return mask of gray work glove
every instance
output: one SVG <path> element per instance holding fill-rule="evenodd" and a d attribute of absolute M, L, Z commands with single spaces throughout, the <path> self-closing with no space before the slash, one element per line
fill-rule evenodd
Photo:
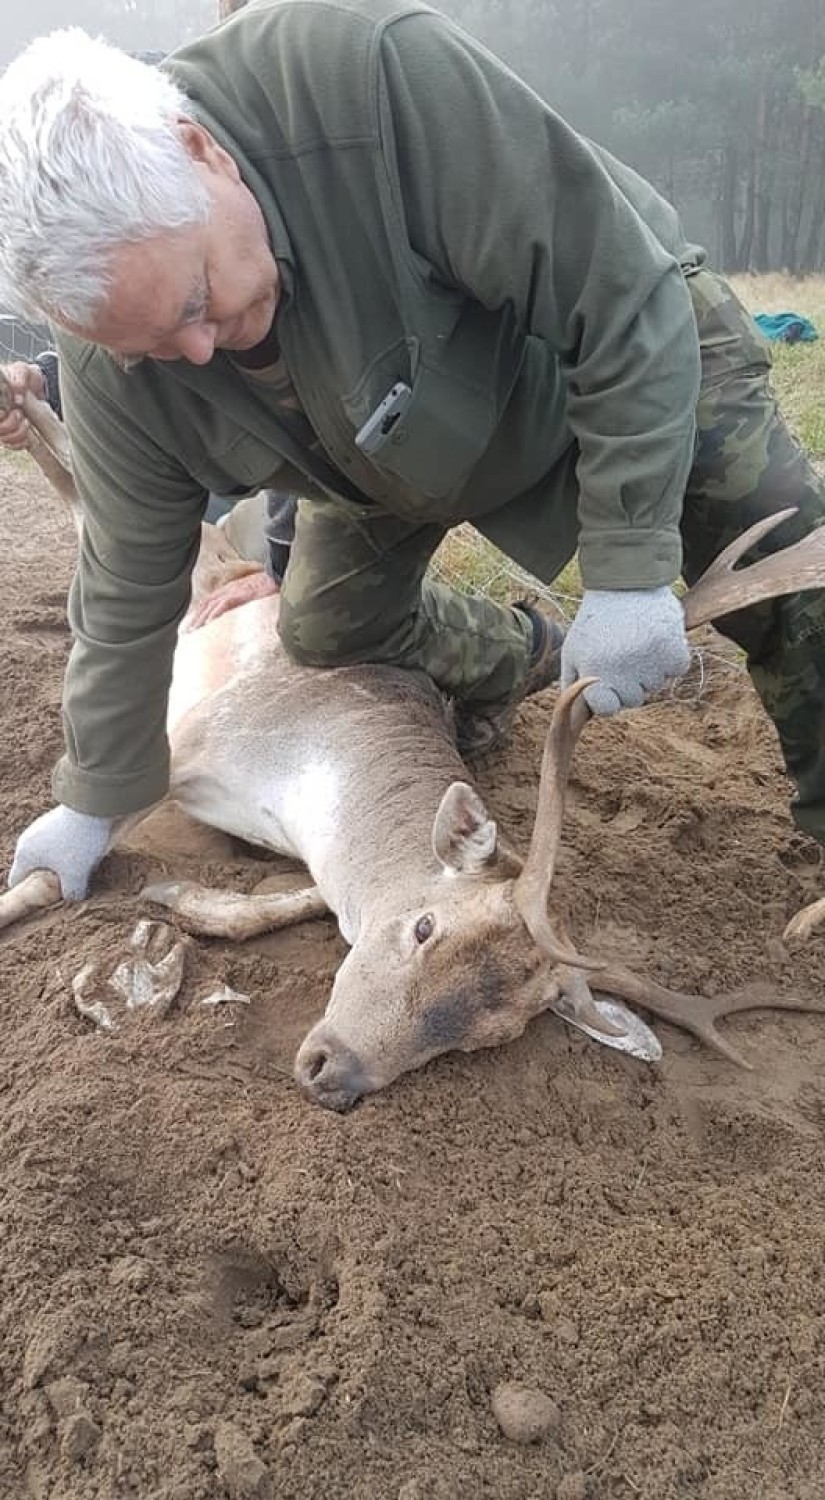
<path fill-rule="evenodd" d="M 689 665 L 690 653 L 681 605 L 668 586 L 645 590 L 586 590 L 561 652 L 561 685 L 565 688 L 581 677 L 595 677 L 600 680 L 585 690 L 585 699 L 593 714 L 614 714 L 621 708 L 641 706 L 647 694 L 659 690 L 667 680 L 683 675 Z"/>
<path fill-rule="evenodd" d="M 14 886 L 35 869 L 49 869 L 58 876 L 64 899 L 79 900 L 86 895 L 91 875 L 107 848 L 115 819 L 83 814 L 61 804 L 36 819 L 21 835 L 16 846 L 14 859 L 8 878 L 8 886 Z"/>

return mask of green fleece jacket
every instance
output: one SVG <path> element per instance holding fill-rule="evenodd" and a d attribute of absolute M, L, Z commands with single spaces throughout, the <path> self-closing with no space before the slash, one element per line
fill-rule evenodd
<path fill-rule="evenodd" d="M 685 243 L 677 215 L 648 184 L 568 128 L 538 96 L 457 27 L 423 5 L 379 0 L 259 0 L 165 63 L 192 100 L 192 113 L 230 151 L 262 209 L 285 287 L 277 321 L 280 343 L 297 395 L 330 463 L 299 451 L 267 402 L 267 389 L 221 353 L 205 367 L 147 361 L 125 374 L 103 350 L 60 335 L 63 400 L 87 525 L 69 609 L 75 639 L 64 692 L 66 751 L 54 775 L 56 797 L 78 810 L 111 816 L 137 810 L 162 797 L 167 785 L 166 704 L 177 626 L 186 609 L 206 490 L 229 494 L 284 481 L 284 468 L 329 485 L 330 464 L 344 495 L 364 497 L 391 513 L 448 523 L 492 512 L 536 485 L 574 440 L 578 444 L 580 559 L 590 587 L 652 587 L 673 581 L 680 567 L 679 516 L 692 453 L 699 368 L 697 333 L 683 273 L 701 262 L 701 253 Z M 354 436 L 396 380 L 411 386 L 413 397 L 390 442 L 371 460 L 355 445 Z"/>

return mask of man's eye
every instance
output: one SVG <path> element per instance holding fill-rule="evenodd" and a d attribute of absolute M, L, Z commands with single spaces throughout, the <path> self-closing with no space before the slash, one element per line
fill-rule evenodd
<path fill-rule="evenodd" d="M 435 921 L 433 915 L 428 913 L 420 917 L 416 922 L 414 929 L 414 935 L 415 939 L 418 944 L 423 944 L 432 936 L 435 926 Z"/>

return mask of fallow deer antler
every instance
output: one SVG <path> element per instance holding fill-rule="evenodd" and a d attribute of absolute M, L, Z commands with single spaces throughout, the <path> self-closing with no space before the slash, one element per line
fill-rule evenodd
<path fill-rule="evenodd" d="M 564 940 L 554 931 L 547 909 L 560 840 L 566 788 L 577 739 L 591 715 L 582 694 L 589 682 L 581 680 L 561 694 L 553 714 L 544 749 L 535 822 L 529 852 L 514 889 L 514 899 L 535 942 L 552 961 L 570 967 L 596 969 L 596 963 L 576 961 Z M 806 589 L 825 586 L 825 527 L 819 528 L 795 544 L 737 571 L 734 564 L 760 539 L 796 512 L 791 507 L 759 521 L 729 545 L 681 600 L 688 630 L 755 602 Z M 725 1014 L 762 1007 L 825 1012 L 825 1007 L 790 996 L 775 995 L 769 1001 L 757 987 L 714 998 L 672 992 L 619 966 L 604 964 L 598 976 L 598 988 L 639 1005 L 698 1037 L 723 1055 L 745 1067 L 751 1066 L 717 1031 L 714 1022 Z M 574 1022 L 601 1033 L 607 1043 L 619 1030 L 600 1015 L 584 976 L 579 972 L 575 986 L 563 986 L 567 1012 Z"/>
<path fill-rule="evenodd" d="M 603 962 L 576 953 L 565 934 L 555 930 L 548 912 L 548 897 L 554 875 L 563 822 L 565 795 L 574 750 L 581 731 L 591 716 L 582 694 L 595 679 L 584 677 L 562 692 L 555 707 L 544 746 L 537 808 L 530 848 L 522 870 L 514 885 L 514 901 L 537 947 L 555 963 L 573 971 L 603 969 Z M 577 1024 L 586 1025 L 608 1038 L 621 1035 L 621 1030 L 600 1014 L 587 986 L 577 982 L 574 996 L 567 996 Z"/>
<path fill-rule="evenodd" d="M 750 548 L 796 513 L 796 507 L 788 507 L 758 521 L 726 547 L 682 598 L 686 629 L 690 630 L 747 606 L 787 594 L 825 586 L 825 526 L 815 529 L 795 543 L 739 569 L 734 566 Z"/>

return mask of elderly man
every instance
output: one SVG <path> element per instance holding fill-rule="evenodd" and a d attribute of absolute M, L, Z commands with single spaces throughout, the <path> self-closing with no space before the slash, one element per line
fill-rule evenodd
<path fill-rule="evenodd" d="M 282 641 L 297 660 L 321 666 L 370 658 L 422 667 L 460 702 L 469 746 L 491 741 L 511 721 L 514 704 L 558 674 L 559 634 L 531 610 L 462 597 L 427 576 L 427 562 L 450 526 L 467 518 L 521 564 L 550 581 L 578 547 L 586 593 L 562 650 L 562 680 L 598 676 L 587 697 L 595 713 L 637 705 L 689 661 L 681 614 L 670 586 L 682 570 L 690 580 L 755 517 L 793 503 L 799 513 L 763 546 L 770 551 L 822 522 L 823 492 L 774 409 L 764 343 L 725 283 L 704 268 L 702 251 L 685 241 L 676 213 L 637 175 L 582 138 L 489 53 L 434 11 L 389 0 L 260 0 L 153 70 L 75 32 L 34 43 L 0 84 L 0 293 L 58 328 L 64 402 L 87 525 L 70 610 L 75 641 L 65 686 L 66 752 L 54 776 L 58 806 L 21 835 L 11 879 L 38 865 L 57 870 L 65 895 L 81 895 L 117 817 L 155 802 L 168 785 L 164 714 L 176 628 L 185 609 L 205 494 L 292 480 L 304 495 L 280 609 Z M 800 824 L 825 840 L 823 595 L 813 593 L 747 611 L 729 625 L 781 735 Z"/>
<path fill-rule="evenodd" d="M 196 628 L 226 611 L 265 593 L 278 592 L 288 561 L 294 533 L 298 496 L 288 492 L 266 489 L 236 505 L 231 498 L 210 495 L 204 514 L 205 521 L 216 523 L 231 518 L 228 534 L 243 556 L 264 563 L 264 574 L 251 574 L 225 585 L 203 599 L 188 615 L 188 627 Z M 58 354 L 47 349 L 30 362 L 16 362 L 4 367 L 3 373 L 14 398 L 14 404 L 6 417 L 0 419 L 0 444 L 14 450 L 24 449 L 28 442 L 27 423 L 22 411 L 23 397 L 26 390 L 47 403 L 62 418 Z M 218 8 L 221 20 L 243 8 L 249 0 L 220 0 Z M 166 54 L 155 49 L 130 54 L 146 64 L 159 64 Z"/>

